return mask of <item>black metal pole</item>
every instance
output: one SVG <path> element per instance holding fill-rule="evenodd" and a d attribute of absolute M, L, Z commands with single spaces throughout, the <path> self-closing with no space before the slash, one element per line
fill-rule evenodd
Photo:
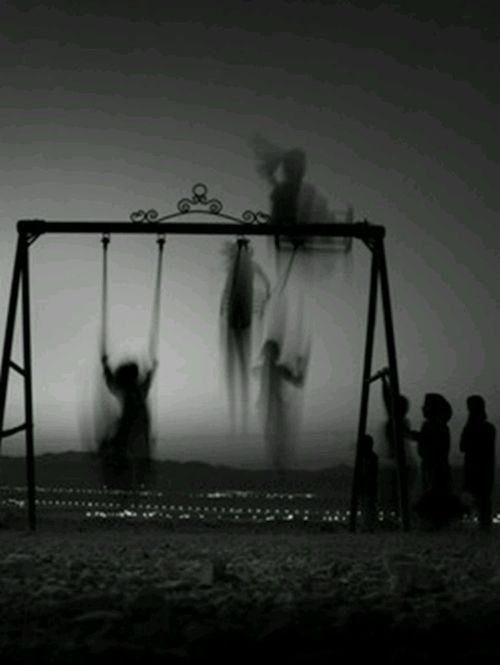
<path fill-rule="evenodd" d="M 7 314 L 6 325 L 3 349 L 0 379 L 0 448 L 1 444 L 4 421 L 7 392 L 10 365 L 14 332 L 19 289 L 21 271 L 22 245 L 21 237 L 19 235 L 16 249 Z"/>
<path fill-rule="evenodd" d="M 395 442 L 399 484 L 399 493 L 400 507 L 403 526 L 406 531 L 410 531 L 410 519 L 408 495 L 407 474 L 406 458 L 404 442 L 403 425 L 400 411 L 397 407 L 400 395 L 395 339 L 386 260 L 383 239 L 376 241 L 376 252 L 379 259 L 380 269 L 381 289 L 389 369 L 391 410 L 392 435 Z"/>
<path fill-rule="evenodd" d="M 361 456 L 361 451 L 362 439 L 366 432 L 370 384 L 371 368 L 373 352 L 376 317 L 377 301 L 378 267 L 378 261 L 377 254 L 372 250 L 371 271 L 366 336 L 364 360 L 360 408 L 355 463 L 352 488 L 350 516 L 350 529 L 353 533 L 356 528 L 357 512 L 359 500 L 359 492 L 361 465 L 362 461 Z"/>
<path fill-rule="evenodd" d="M 26 463 L 28 498 L 28 512 L 30 529 L 34 530 L 36 526 L 35 469 L 34 451 L 32 385 L 31 352 L 30 298 L 29 271 L 29 244 L 27 234 L 20 234 L 22 259 L 22 298 L 23 320 L 23 346 L 25 381 L 24 383 L 25 395 L 26 433 Z"/>
<path fill-rule="evenodd" d="M 366 240 L 380 238 L 385 235 L 385 228 L 368 222 L 358 222 L 351 224 L 340 223 L 328 224 L 319 223 L 303 224 L 289 224 L 249 223 L 221 213 L 208 215 L 215 221 L 205 223 L 165 221 L 205 213 L 193 210 L 189 213 L 169 215 L 156 223 L 142 223 L 103 221 L 82 221 L 68 222 L 64 221 L 20 220 L 17 224 L 18 232 L 23 233 L 32 233 L 38 235 L 47 233 L 64 234 L 81 234 L 94 233 L 125 234 L 132 235 L 139 234 L 210 235 L 281 236 L 305 238 L 314 236 L 323 237 L 353 237 Z"/>

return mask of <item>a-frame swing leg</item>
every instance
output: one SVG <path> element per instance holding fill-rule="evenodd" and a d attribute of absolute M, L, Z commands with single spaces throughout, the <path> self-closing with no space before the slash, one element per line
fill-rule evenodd
<path fill-rule="evenodd" d="M 30 527 L 33 531 L 36 526 L 35 468 L 34 454 L 33 415 L 32 380 L 31 341 L 30 300 L 29 275 L 29 243 L 27 237 L 23 245 L 22 299 L 23 307 L 23 348 L 25 381 L 24 385 L 26 429 L 26 463 L 28 494 L 28 510 Z"/>
<path fill-rule="evenodd" d="M 388 359 L 389 379 L 391 388 L 390 393 L 391 406 L 390 415 L 393 439 L 395 443 L 399 485 L 400 510 L 404 531 L 410 531 L 410 518 L 408 494 L 407 469 L 404 441 L 403 424 L 400 412 L 397 406 L 400 398 L 395 339 L 389 288 L 388 274 L 384 247 L 382 239 L 376 239 L 375 244 L 375 252 L 378 256 L 378 260 L 380 272 L 381 291 Z"/>
<path fill-rule="evenodd" d="M 401 517 L 405 531 L 410 530 L 410 520 L 407 479 L 407 472 L 403 434 L 403 424 L 396 406 L 399 400 L 399 386 L 394 329 L 392 315 L 387 268 L 383 239 L 378 239 L 367 244 L 372 253 L 372 258 L 369 303 L 362 386 L 355 465 L 352 489 L 350 517 L 350 530 L 355 532 L 359 499 L 361 467 L 361 443 L 366 431 L 370 384 L 371 365 L 372 361 L 377 304 L 377 284 L 380 275 L 380 281 L 388 359 L 389 377 L 391 387 L 390 396 L 390 418 L 396 447 Z"/>
<path fill-rule="evenodd" d="M 4 433 L 3 429 L 7 392 L 9 371 L 12 367 L 11 362 L 12 345 L 14 333 L 17 306 L 21 272 L 22 253 L 21 238 L 19 235 L 17 244 L 13 270 L 7 315 L 4 342 L 0 375 L 0 446 L 2 438 L 8 433 Z"/>
<path fill-rule="evenodd" d="M 359 499 L 361 468 L 362 461 L 361 452 L 362 440 L 366 433 L 370 384 L 371 368 L 373 352 L 377 305 L 378 261 L 377 253 L 369 246 L 372 251 L 371 271 L 369 295 L 367 325 L 365 347 L 360 409 L 359 418 L 355 463 L 351 497 L 350 518 L 350 529 L 353 533 L 356 529 L 357 514 Z"/>
<path fill-rule="evenodd" d="M 30 299 L 29 278 L 29 245 L 36 236 L 20 233 L 18 238 L 11 285 L 1 366 L 0 385 L 0 441 L 7 436 L 12 435 L 24 430 L 26 439 L 26 462 L 28 501 L 28 513 L 30 529 L 34 530 L 36 526 L 35 469 L 34 458 L 33 415 L 32 386 L 31 355 Z M 9 375 L 9 369 L 13 369 L 24 377 L 25 423 L 21 425 L 8 430 L 3 430 Z M 22 295 L 23 333 L 23 351 L 24 369 L 11 360 L 16 315 L 20 286 Z"/>

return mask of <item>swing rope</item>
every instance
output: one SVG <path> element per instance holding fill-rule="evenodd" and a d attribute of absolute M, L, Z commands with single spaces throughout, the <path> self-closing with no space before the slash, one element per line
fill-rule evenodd
<path fill-rule="evenodd" d="M 161 300 L 162 271 L 164 248 L 166 240 L 164 234 L 157 239 L 158 250 L 158 254 L 156 275 L 150 325 L 148 349 L 151 361 L 156 362 L 158 350 Z M 102 290 L 100 347 L 101 357 L 107 356 L 108 350 L 108 321 L 109 317 L 108 306 L 108 248 L 110 241 L 110 234 L 103 234 L 101 241 L 103 249 L 102 274 Z"/>
<path fill-rule="evenodd" d="M 164 234 L 157 239 L 158 251 L 156 278 L 152 307 L 149 340 L 149 354 L 152 362 L 157 362 L 159 339 L 161 296 L 162 272 L 164 247 L 166 240 Z"/>
<path fill-rule="evenodd" d="M 285 273 L 283 278 L 281 287 L 279 293 L 283 292 L 284 289 L 288 282 L 291 272 L 292 267 L 297 254 L 298 249 L 298 245 L 294 243 L 294 248 Z"/>
<path fill-rule="evenodd" d="M 103 234 L 101 241 L 103 249 L 102 276 L 102 288 L 101 311 L 101 325 L 100 348 L 101 358 L 107 356 L 108 326 L 108 248 L 110 241 L 110 234 Z"/>
<path fill-rule="evenodd" d="M 277 282 L 274 287 L 270 292 L 269 297 L 273 296 L 277 291 L 280 295 L 283 292 L 288 282 L 291 272 L 293 264 L 298 252 L 299 246 L 298 244 L 294 244 L 292 252 L 285 271 L 280 276 Z"/>

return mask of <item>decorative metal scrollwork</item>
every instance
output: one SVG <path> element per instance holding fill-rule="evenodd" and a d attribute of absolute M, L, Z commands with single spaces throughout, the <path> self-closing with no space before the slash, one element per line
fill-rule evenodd
<path fill-rule="evenodd" d="M 184 213 L 191 212 L 194 205 L 195 206 L 200 205 L 208 209 L 209 212 L 215 214 L 219 214 L 223 207 L 222 202 L 217 198 L 208 199 L 207 196 L 208 189 L 206 185 L 202 183 L 198 183 L 192 187 L 192 198 L 184 198 L 179 201 L 177 205 L 179 212 Z"/>
<path fill-rule="evenodd" d="M 247 210 L 243 212 L 242 218 L 243 222 L 254 224 L 259 224 L 268 223 L 270 219 L 270 215 L 261 211 L 255 212 L 251 210 Z"/>
<path fill-rule="evenodd" d="M 132 223 L 137 224 L 141 223 L 154 224 L 160 223 L 188 213 L 201 213 L 205 214 L 218 215 L 222 218 L 242 224 L 259 224 L 268 223 L 270 219 L 270 215 L 261 211 L 255 212 L 251 210 L 246 210 L 240 218 L 223 213 L 222 214 L 223 204 L 218 198 L 208 198 L 208 187 L 202 183 L 197 183 L 192 188 L 192 196 L 180 199 L 177 204 L 177 212 L 172 213 L 161 217 L 156 209 L 142 210 L 134 212 L 129 216 Z"/>
<path fill-rule="evenodd" d="M 151 209 L 146 211 L 140 210 L 136 212 L 131 213 L 130 217 L 131 223 L 158 223 L 159 217 L 159 213 L 155 209 Z"/>
<path fill-rule="evenodd" d="M 197 183 L 192 188 L 192 194 L 191 198 L 184 197 L 177 202 L 177 212 L 160 217 L 156 209 L 140 210 L 131 214 L 130 219 L 132 223 L 159 224 L 190 213 L 217 215 L 222 219 L 242 224 L 248 224 L 257 225 L 269 223 L 271 219 L 271 214 L 260 211 L 245 210 L 239 218 L 222 212 L 223 204 L 218 198 L 208 198 L 208 187 L 202 183 Z M 343 237 L 320 237 L 308 239 L 308 245 L 315 249 L 323 249 L 335 252 L 351 252 L 353 236 Z M 344 219 L 344 223 L 353 224 L 354 220 L 354 214 L 351 206 L 345 211 L 338 213 L 330 212 L 330 217 L 327 221 L 334 223 L 338 214 Z"/>

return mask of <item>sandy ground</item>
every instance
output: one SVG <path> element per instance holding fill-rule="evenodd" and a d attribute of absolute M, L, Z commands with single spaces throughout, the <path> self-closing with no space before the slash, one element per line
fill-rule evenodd
<path fill-rule="evenodd" d="M 106 527 L 48 523 L 32 534 L 21 526 L 0 530 L 0 645 L 3 662 L 76 663 L 110 662 L 110 656 L 154 663 L 222 662 L 243 663 L 267 656 L 289 663 L 329 663 L 338 656 L 351 661 L 354 654 L 381 657 L 385 663 L 424 663 L 451 659 L 453 663 L 486 662 L 500 656 L 500 530 L 484 535 L 473 529 L 443 533 L 383 533 L 371 534 L 327 533 L 269 529 L 262 532 L 218 528 L 211 531 L 180 531 L 159 527 L 126 525 Z"/>

